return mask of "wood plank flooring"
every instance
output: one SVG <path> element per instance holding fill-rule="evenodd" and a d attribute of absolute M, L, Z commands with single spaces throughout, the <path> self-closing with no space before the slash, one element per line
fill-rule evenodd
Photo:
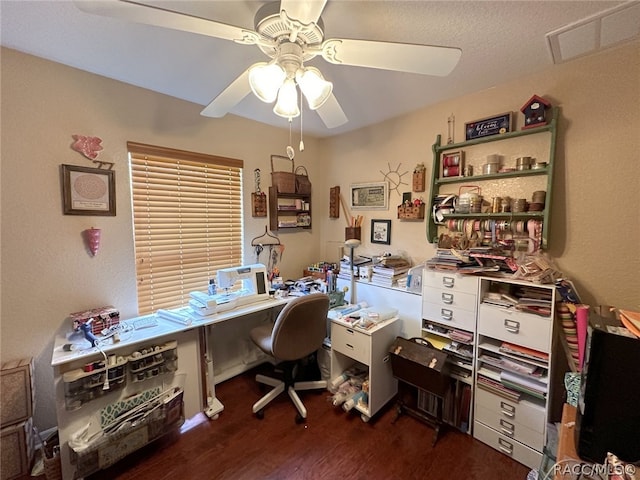
<path fill-rule="evenodd" d="M 304 479 L 377 480 L 404 479 L 525 480 L 529 469 L 467 435 L 452 429 L 447 429 L 432 448 L 433 428 L 405 414 L 392 423 L 397 414 L 393 402 L 366 423 L 356 414 L 332 406 L 327 391 L 300 392 L 308 412 L 306 424 L 295 424 L 296 410 L 285 393 L 265 408 L 264 419 L 259 420 L 251 413 L 251 405 L 263 395 L 254 378 L 255 369 L 216 386 L 217 396 L 226 407 L 217 420 L 210 420 L 202 413 L 186 421 L 180 433 L 170 434 L 131 455 L 110 468 L 90 476 L 86 480 L 156 480 L 225 479 L 242 480 L 271 479 L 275 480 Z"/>

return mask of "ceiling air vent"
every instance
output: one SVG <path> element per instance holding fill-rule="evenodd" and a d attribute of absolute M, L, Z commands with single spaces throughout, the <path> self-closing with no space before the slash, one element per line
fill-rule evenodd
<path fill-rule="evenodd" d="M 588 55 L 598 51 L 640 38 L 640 1 L 631 1 L 617 6 L 545 34 L 554 64 L 559 64 L 578 57 Z"/>

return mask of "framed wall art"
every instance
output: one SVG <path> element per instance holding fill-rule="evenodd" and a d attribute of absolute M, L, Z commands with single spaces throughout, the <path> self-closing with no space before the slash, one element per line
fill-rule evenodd
<path fill-rule="evenodd" d="M 350 187 L 350 205 L 351 209 L 373 210 L 388 210 L 389 182 L 378 182 L 375 183 L 352 184 Z"/>
<path fill-rule="evenodd" d="M 377 220 L 375 219 L 371 221 L 371 243 L 389 245 L 390 243 L 391 220 Z"/>
<path fill-rule="evenodd" d="M 511 111 L 491 117 L 465 123 L 465 138 L 467 141 L 487 136 L 507 133 L 513 131 L 513 117 Z"/>
<path fill-rule="evenodd" d="M 116 216 L 115 187 L 115 172 L 110 170 L 62 164 L 61 168 L 63 195 L 63 214 L 68 215 L 93 215 Z"/>

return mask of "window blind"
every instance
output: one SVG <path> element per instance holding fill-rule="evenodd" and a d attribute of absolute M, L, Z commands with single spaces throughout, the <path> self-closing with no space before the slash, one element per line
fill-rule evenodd
<path fill-rule="evenodd" d="M 140 316 L 162 309 L 176 308 L 188 304 L 190 292 L 195 290 L 206 291 L 209 278 L 214 276 L 218 269 L 242 264 L 242 221 L 242 160 L 228 158 L 128 142 L 131 174 L 138 302 Z"/>

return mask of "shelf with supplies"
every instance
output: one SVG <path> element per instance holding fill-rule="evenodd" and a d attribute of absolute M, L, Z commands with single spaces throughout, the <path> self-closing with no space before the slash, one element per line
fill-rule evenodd
<path fill-rule="evenodd" d="M 271 231 L 291 229 L 311 229 L 312 222 L 311 205 L 311 193 L 306 194 L 290 193 L 282 193 L 278 192 L 276 187 L 269 187 L 269 227 Z"/>
<path fill-rule="evenodd" d="M 467 141 L 442 145 L 440 134 L 432 146 L 433 162 L 430 197 L 427 209 L 427 241 L 438 244 L 441 234 L 449 233 L 453 236 L 467 236 L 471 233 L 477 233 L 478 243 L 507 239 L 513 241 L 516 249 L 531 250 L 532 243 L 535 250 L 548 248 L 550 217 L 552 202 L 553 168 L 556 152 L 559 107 L 550 107 L 548 124 L 516 131 L 513 124 L 510 132 L 471 139 Z M 463 192 L 463 188 L 472 188 L 474 192 Z M 468 175 L 471 170 L 477 170 L 475 174 Z M 485 155 L 487 163 L 481 166 Z M 488 231 L 493 235 L 482 235 Z M 450 175 L 451 170 L 457 174 Z"/>

